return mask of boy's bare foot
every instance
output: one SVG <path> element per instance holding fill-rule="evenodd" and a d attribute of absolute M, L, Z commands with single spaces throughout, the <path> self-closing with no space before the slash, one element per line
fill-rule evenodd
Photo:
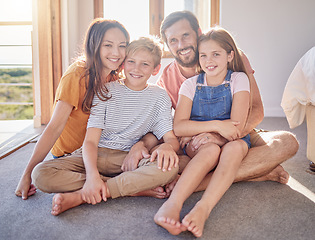
<path fill-rule="evenodd" d="M 59 193 L 55 195 L 54 196 L 52 202 L 52 209 L 51 214 L 56 216 L 65 211 L 69 209 L 80 205 L 84 203 L 79 192 L 71 192 L 69 193 Z"/>
<path fill-rule="evenodd" d="M 154 219 L 155 223 L 166 229 L 167 231 L 173 235 L 177 235 L 181 233 L 182 231 L 186 231 L 187 229 L 180 222 L 180 208 L 177 204 L 173 204 L 166 201 L 160 208 L 154 217 Z"/>
<path fill-rule="evenodd" d="M 287 184 L 290 176 L 288 172 L 287 173 L 281 165 L 279 165 L 269 173 L 267 175 L 260 177 L 249 180 L 250 181 L 275 181 L 283 184 Z"/>
<path fill-rule="evenodd" d="M 145 196 L 154 197 L 159 199 L 163 199 L 167 197 L 167 193 L 164 191 L 163 187 L 156 187 L 156 188 L 148 190 L 147 190 L 140 192 L 137 193 L 132 195 L 133 196 Z"/>
<path fill-rule="evenodd" d="M 204 225 L 209 215 L 208 213 L 207 215 L 208 210 L 199 203 L 201 202 L 197 202 L 197 203 L 191 211 L 183 218 L 182 223 L 187 229 L 188 230 L 193 233 L 195 237 L 201 237 L 203 233 Z"/>

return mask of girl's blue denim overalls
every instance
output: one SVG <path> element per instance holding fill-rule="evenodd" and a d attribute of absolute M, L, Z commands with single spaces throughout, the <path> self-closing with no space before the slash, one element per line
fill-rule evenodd
<path fill-rule="evenodd" d="M 193 102 L 190 119 L 196 121 L 200 121 L 221 120 L 230 119 L 231 110 L 232 104 L 232 96 L 230 84 L 231 75 L 234 71 L 228 70 L 226 77 L 225 76 L 226 83 L 215 87 L 209 86 L 201 86 L 204 82 L 204 72 L 198 76 L 196 90 Z M 250 149 L 250 138 L 249 134 L 242 138 L 247 144 Z"/>

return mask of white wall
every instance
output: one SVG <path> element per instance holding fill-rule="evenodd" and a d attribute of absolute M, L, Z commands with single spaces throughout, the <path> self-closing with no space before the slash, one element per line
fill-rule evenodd
<path fill-rule="evenodd" d="M 221 0 L 221 11 L 220 18 L 221 26 L 230 31 L 235 38 L 240 48 L 244 50 L 249 59 L 251 64 L 255 71 L 255 76 L 263 99 L 265 110 L 265 116 L 285 116 L 280 105 L 284 88 L 287 80 L 296 63 L 311 47 L 315 46 L 315 0 Z M 82 44 L 86 29 L 93 18 L 93 0 L 62 0 L 63 56 L 63 70 L 65 70 L 73 58 L 77 56 Z M 162 68 L 171 60 L 169 59 L 162 59 Z M 150 80 L 150 82 L 155 82 L 159 75 Z"/>
<path fill-rule="evenodd" d="M 82 46 L 87 28 L 94 17 L 94 13 L 93 0 L 61 0 L 61 16 L 62 40 L 62 67 L 64 72 L 67 68 L 73 61 L 77 57 L 81 54 Z"/>
<path fill-rule="evenodd" d="M 309 0 L 221 0 L 221 26 L 230 31 L 235 38 L 239 47 L 244 50 L 249 59 L 251 64 L 255 71 L 255 77 L 258 84 L 263 99 L 265 110 L 265 116 L 285 116 L 280 105 L 284 88 L 287 80 L 290 74 L 297 62 L 311 47 L 315 46 L 315 0 Z"/>

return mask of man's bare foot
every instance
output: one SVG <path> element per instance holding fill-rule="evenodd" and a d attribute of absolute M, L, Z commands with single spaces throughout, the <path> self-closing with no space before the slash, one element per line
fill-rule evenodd
<path fill-rule="evenodd" d="M 177 235 L 181 233 L 182 231 L 186 231 L 187 230 L 180 222 L 180 214 L 181 208 L 177 205 L 179 204 L 173 204 L 166 201 L 160 208 L 154 217 L 154 219 L 155 223 L 166 229 L 167 231 L 173 235 Z"/>
<path fill-rule="evenodd" d="M 203 233 L 204 225 L 206 221 L 209 216 L 208 211 L 208 209 L 203 206 L 200 202 L 197 202 L 197 203 L 191 211 L 183 218 L 182 223 L 187 229 L 189 231 L 193 233 L 195 237 L 201 237 Z"/>
<path fill-rule="evenodd" d="M 287 173 L 281 165 L 279 165 L 269 173 L 264 176 L 256 178 L 249 180 L 250 181 L 275 181 L 283 184 L 287 184 L 290 176 L 288 172 Z"/>
<path fill-rule="evenodd" d="M 148 190 L 147 190 L 140 192 L 137 193 L 132 195 L 133 196 L 145 196 L 154 197 L 159 199 L 163 199 L 167 197 L 167 193 L 165 192 L 163 187 L 156 187 L 156 188 Z"/>
<path fill-rule="evenodd" d="M 180 176 L 181 175 L 177 175 L 177 176 L 173 181 L 169 183 L 165 186 L 165 190 L 167 195 L 167 197 L 169 197 L 171 193 L 175 186 L 175 185 L 177 182 Z"/>
<path fill-rule="evenodd" d="M 59 193 L 55 195 L 54 196 L 52 202 L 52 209 L 51 214 L 56 216 L 65 211 L 69 209 L 80 205 L 84 203 L 79 192 L 71 192 L 69 193 Z"/>

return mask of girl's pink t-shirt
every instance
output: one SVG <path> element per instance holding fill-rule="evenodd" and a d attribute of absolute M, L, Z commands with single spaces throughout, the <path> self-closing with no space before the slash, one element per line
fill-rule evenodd
<path fill-rule="evenodd" d="M 163 72 L 158 81 L 157 84 L 158 85 L 165 89 L 169 96 L 170 96 L 172 102 L 172 106 L 175 110 L 178 101 L 179 91 L 180 88 L 182 84 L 186 79 L 181 73 L 179 69 L 178 65 L 176 61 L 174 61 L 164 68 Z M 254 71 L 251 66 L 248 59 L 244 53 L 242 51 L 242 59 L 245 66 L 246 72 L 250 74 L 250 73 L 254 74 Z"/>
<path fill-rule="evenodd" d="M 250 92 L 250 85 L 249 80 L 246 74 L 242 72 L 233 72 L 231 75 L 230 83 L 232 96 L 236 93 L 242 91 L 246 91 Z M 182 85 L 179 91 L 179 95 L 183 95 L 187 97 L 193 101 L 197 84 L 198 75 L 193 77 L 186 80 Z M 207 75 L 204 75 L 204 80 L 203 84 L 199 84 L 197 85 L 203 86 L 207 86 L 207 83 L 205 77 Z M 223 81 L 222 84 L 224 84 L 228 81 Z"/>

